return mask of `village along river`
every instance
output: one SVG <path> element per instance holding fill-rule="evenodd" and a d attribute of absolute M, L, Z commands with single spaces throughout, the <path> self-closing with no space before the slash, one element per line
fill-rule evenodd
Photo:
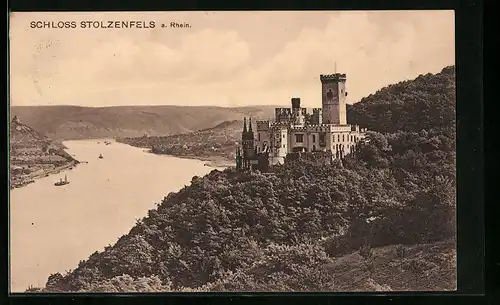
<path fill-rule="evenodd" d="M 154 208 L 169 192 L 176 191 L 189 184 L 193 176 L 203 176 L 215 168 L 205 166 L 202 161 L 150 154 L 143 149 L 111 141 L 111 145 L 105 145 L 104 140 L 80 140 L 64 142 L 68 152 L 81 162 L 88 161 L 69 170 L 37 180 L 33 183 L 10 191 L 10 262 L 11 292 L 24 292 L 29 286 L 44 287 L 49 274 L 76 268 L 80 260 L 86 260 L 94 251 L 102 251 L 106 245 L 113 244 L 133 227 L 137 220 L 147 215 L 148 210 Z M 66 173 L 69 184 L 62 186 L 54 186 Z M 97 158 L 102 153 L 103 159 Z"/>

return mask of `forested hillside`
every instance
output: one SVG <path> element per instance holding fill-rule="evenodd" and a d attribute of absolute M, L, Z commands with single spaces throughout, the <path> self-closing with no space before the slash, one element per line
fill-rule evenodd
<path fill-rule="evenodd" d="M 320 166 L 308 157 L 274 167 L 272 173 L 240 173 L 231 168 L 222 171 L 215 170 L 204 177 L 193 177 L 191 184 L 176 193 L 171 193 L 113 245 L 91 255 L 74 270 L 64 275 L 58 273 L 51 275 L 43 292 L 77 291 L 82 292 L 116 291 L 393 291 L 424 290 L 430 291 L 451 290 L 456 288 L 455 220 L 456 207 L 454 118 L 439 109 L 447 106 L 454 115 L 454 90 L 445 79 L 452 79 L 453 68 L 447 68 L 436 76 L 423 76 L 414 81 L 433 84 L 437 93 L 442 92 L 448 102 L 444 107 L 435 102 L 426 102 L 419 113 L 414 112 L 417 100 L 436 100 L 428 87 L 407 82 L 395 86 L 401 89 L 385 89 L 361 102 L 360 107 L 355 110 L 359 120 L 372 124 L 368 139 L 355 154 L 345 158 L 343 164 Z M 390 109 L 389 100 L 375 100 L 384 90 L 394 92 L 393 96 L 417 96 L 397 103 L 398 115 L 389 119 L 382 116 L 379 127 L 375 118 Z M 404 128 L 390 127 L 390 119 Z M 421 88 L 407 93 L 401 88 Z"/>
<path fill-rule="evenodd" d="M 440 128 L 448 128 L 455 125 L 456 82 L 455 77 L 455 66 L 444 67 L 441 73 L 421 75 L 415 79 L 404 81 L 385 87 L 347 108 L 348 123 L 356 124 L 381 133 L 404 131 L 416 131 Z"/>

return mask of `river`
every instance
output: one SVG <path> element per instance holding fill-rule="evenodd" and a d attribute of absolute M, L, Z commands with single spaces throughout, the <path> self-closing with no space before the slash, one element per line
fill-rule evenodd
<path fill-rule="evenodd" d="M 10 190 L 10 260 L 11 292 L 24 292 L 30 285 L 43 288 L 49 274 L 76 268 L 80 260 L 86 260 L 92 252 L 103 250 L 105 246 L 113 244 L 133 227 L 137 219 L 147 215 L 148 210 L 155 207 L 169 192 L 176 191 L 189 184 L 194 175 L 202 176 L 215 169 L 204 165 L 202 161 L 150 154 L 143 149 L 111 141 L 112 145 L 105 145 L 103 140 L 80 140 L 64 142 L 68 152 L 80 161 L 87 161 L 70 170 L 37 180 L 33 183 L 18 189 Z M 71 184 L 55 187 L 54 183 L 66 175 Z M 97 157 L 102 153 L 103 159 Z"/>

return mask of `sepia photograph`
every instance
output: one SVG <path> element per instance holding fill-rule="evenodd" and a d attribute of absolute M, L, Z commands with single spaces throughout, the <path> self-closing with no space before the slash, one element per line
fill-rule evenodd
<path fill-rule="evenodd" d="M 453 10 L 412 10 L 404 11 L 264 11 L 78 12 L 15 12 L 9 14 L 9 179 L 9 284 L 11 293 L 246 292 L 376 292 L 453 291 L 457 290 L 455 14 Z"/>

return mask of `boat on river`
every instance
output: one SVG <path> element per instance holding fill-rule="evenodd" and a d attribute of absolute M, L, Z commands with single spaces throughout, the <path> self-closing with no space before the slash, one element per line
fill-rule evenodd
<path fill-rule="evenodd" d="M 66 185 L 70 183 L 67 179 L 67 178 L 66 174 L 64 180 L 62 179 L 58 182 L 57 182 L 53 185 L 57 186 L 61 186 Z"/>
<path fill-rule="evenodd" d="M 101 153 L 99 156 L 99 159 L 103 159 L 103 157 Z"/>

